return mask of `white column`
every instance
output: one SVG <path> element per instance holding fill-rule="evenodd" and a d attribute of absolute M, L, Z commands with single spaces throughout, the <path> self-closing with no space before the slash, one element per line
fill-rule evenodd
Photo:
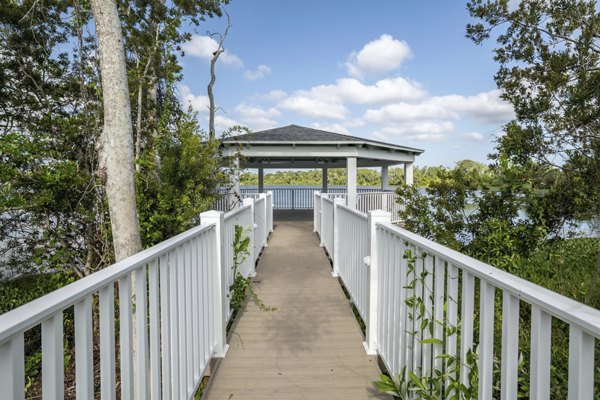
<path fill-rule="evenodd" d="M 357 157 L 348 157 L 347 160 L 347 205 L 351 208 L 356 209 L 357 195 Z"/>
<path fill-rule="evenodd" d="M 225 356 L 229 347 L 227 343 L 226 334 L 226 329 L 228 308 L 227 298 L 229 291 L 226 280 L 225 272 L 222 266 L 224 254 L 224 250 L 222 245 L 224 218 L 224 213 L 212 210 L 200 214 L 201 223 L 215 224 L 214 257 L 212 261 L 214 272 L 214 282 L 208 282 L 213 285 L 214 289 L 213 291 L 214 295 L 213 301 L 214 323 L 215 357 L 221 358 Z"/>
<path fill-rule="evenodd" d="M 258 168 L 258 191 L 259 193 L 263 193 L 264 191 L 264 168 Z"/>
<path fill-rule="evenodd" d="M 381 190 L 384 191 L 389 187 L 389 173 L 388 166 L 386 165 L 381 167 Z"/>
<path fill-rule="evenodd" d="M 381 222 L 391 222 L 391 213 L 379 210 L 368 211 L 368 224 L 369 228 L 368 235 L 368 242 L 369 256 L 365 261 L 369 267 L 368 296 L 369 300 L 368 307 L 368 318 L 366 322 L 366 340 L 364 347 L 369 355 L 377 355 L 377 338 L 378 334 L 377 330 L 378 324 L 378 294 L 379 266 L 377 234 L 376 223 Z"/>
<path fill-rule="evenodd" d="M 328 169 L 326 168 L 322 168 L 322 193 L 327 193 L 328 189 Z"/>
<path fill-rule="evenodd" d="M 404 180 L 405 184 L 409 185 L 413 185 L 413 163 L 409 162 L 408 162 L 404 164 Z"/>

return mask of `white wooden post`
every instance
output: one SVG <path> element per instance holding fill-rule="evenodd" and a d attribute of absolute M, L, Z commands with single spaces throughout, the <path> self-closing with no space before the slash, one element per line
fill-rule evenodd
<path fill-rule="evenodd" d="M 333 267 L 332 276 L 337 277 L 339 276 L 339 214 L 338 205 L 344 205 L 344 200 L 340 198 L 334 198 L 333 211 L 334 219 L 333 230 L 333 248 L 334 246 L 332 257 L 333 255 Z"/>
<path fill-rule="evenodd" d="M 226 277 L 223 265 L 224 252 L 223 245 L 223 239 L 224 213 L 212 210 L 200 214 L 202 223 L 215 224 L 215 243 L 213 264 L 214 266 L 214 275 L 216 282 L 209 282 L 213 285 L 214 291 L 213 307 L 214 313 L 214 321 L 215 357 L 221 358 L 225 356 L 229 347 L 226 338 L 226 322 L 228 310 L 227 309 L 228 305 L 226 299 L 229 288 L 226 287 Z"/>
<path fill-rule="evenodd" d="M 385 165 L 381 167 L 381 189 L 382 191 L 386 191 L 389 185 L 389 166 Z"/>
<path fill-rule="evenodd" d="M 320 192 L 318 191 L 314 191 L 313 196 L 313 232 L 318 232 L 318 228 L 320 223 L 319 216 L 318 214 L 320 209 L 320 198 L 319 196 Z"/>
<path fill-rule="evenodd" d="M 391 213 L 380 210 L 368 211 L 368 224 L 369 228 L 368 237 L 368 241 L 369 255 L 366 261 L 369 267 L 368 298 L 368 316 L 367 320 L 365 349 L 369 355 L 377 355 L 377 340 L 378 334 L 377 330 L 378 322 L 378 301 L 379 271 L 378 246 L 377 239 L 376 223 L 387 222 L 391 222 Z"/>
<path fill-rule="evenodd" d="M 268 220 L 267 213 L 269 209 L 267 203 L 269 199 L 268 200 L 267 194 L 263 193 L 259 193 L 259 198 L 264 198 L 263 205 L 262 204 L 263 210 L 260 212 L 263 213 L 264 218 L 263 221 L 264 226 L 262 232 L 264 236 L 261 239 L 261 245 L 265 247 L 269 246 L 268 245 L 267 240 L 269 230 L 270 232 L 270 228 L 268 225 Z"/>
<path fill-rule="evenodd" d="M 404 181 L 406 185 L 413 185 L 413 164 L 412 162 L 408 162 L 404 164 Z"/>
<path fill-rule="evenodd" d="M 357 201 L 357 157 L 348 157 L 347 160 L 347 205 L 351 208 L 356 209 Z"/>
<path fill-rule="evenodd" d="M 267 191 L 268 196 L 267 198 L 268 202 L 268 206 L 267 210 L 269 213 L 269 224 L 268 228 L 269 228 L 268 232 L 272 232 L 274 231 L 273 222 L 274 217 L 273 213 L 274 205 L 274 198 L 273 191 Z M 268 238 L 268 233 L 267 236 Z"/>
<path fill-rule="evenodd" d="M 255 203 L 254 199 L 250 198 L 244 198 L 242 206 L 250 205 L 250 211 L 251 219 L 249 236 L 250 238 L 250 244 L 249 246 L 252 250 L 252 259 L 250 271 L 249 276 L 253 277 L 256 275 L 255 268 L 255 262 L 257 259 L 260 252 L 259 243 L 256 239 L 255 234 L 257 226 L 254 217 L 254 211 Z"/>
<path fill-rule="evenodd" d="M 324 241 L 325 224 L 325 220 L 323 217 L 324 201 L 323 199 L 328 197 L 328 195 L 324 193 L 321 193 L 320 200 L 320 208 L 321 212 L 320 221 L 320 229 L 319 233 L 320 241 L 320 247 L 324 247 L 325 246 Z"/>

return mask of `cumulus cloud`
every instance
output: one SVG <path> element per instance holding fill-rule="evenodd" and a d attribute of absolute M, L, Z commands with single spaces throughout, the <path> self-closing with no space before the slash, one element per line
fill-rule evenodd
<path fill-rule="evenodd" d="M 324 100 L 299 94 L 288 97 L 281 101 L 278 105 L 281 108 L 296 112 L 301 115 L 314 118 L 321 118 L 341 120 L 345 119 L 348 114 L 348 109 L 342 104 L 326 100 Z"/>
<path fill-rule="evenodd" d="M 482 141 L 484 140 L 484 136 L 482 133 L 478 132 L 468 132 L 463 134 L 463 137 L 469 140 L 476 141 Z"/>
<path fill-rule="evenodd" d="M 209 36 L 198 35 L 194 35 L 190 41 L 182 45 L 182 48 L 185 54 L 207 60 L 211 60 L 214 52 L 218 50 L 218 42 Z M 225 64 L 236 67 L 243 67 L 243 61 L 236 55 L 225 50 L 219 57 L 219 60 Z"/>
<path fill-rule="evenodd" d="M 236 125 L 241 125 L 239 122 L 233 119 L 228 118 L 221 115 L 215 115 L 215 130 L 218 132 L 223 132 L 232 127 Z"/>
<path fill-rule="evenodd" d="M 403 124 L 386 126 L 372 133 L 373 136 L 384 141 L 392 141 L 404 139 L 429 142 L 440 142 L 446 139 L 446 133 L 454 131 L 454 126 L 450 121 L 434 122 L 429 122 L 408 122 Z"/>
<path fill-rule="evenodd" d="M 250 70 L 246 70 L 244 74 L 244 77 L 248 80 L 254 80 L 263 79 L 263 78 L 271 73 L 271 68 L 265 65 L 260 64 L 254 71 Z"/>
<path fill-rule="evenodd" d="M 183 104 L 186 109 L 189 106 L 191 106 L 193 110 L 199 113 L 208 113 L 209 109 L 209 100 L 208 96 L 200 95 L 194 95 L 189 87 L 185 85 L 180 86 L 181 99 Z"/>
<path fill-rule="evenodd" d="M 322 130 L 332 132 L 343 134 L 350 134 L 350 132 L 347 127 L 343 125 L 338 123 L 328 124 L 318 123 L 318 122 L 312 124 L 313 128 Z"/>
<path fill-rule="evenodd" d="M 498 90 L 494 90 L 471 96 L 451 95 L 430 97 L 419 103 L 409 103 L 403 102 L 385 105 L 378 109 L 370 109 L 365 112 L 364 119 L 369 122 L 382 124 L 403 122 L 417 120 L 437 120 L 458 119 L 462 117 L 470 117 L 484 123 L 493 124 L 506 123 L 515 116 L 512 106 L 500 99 Z"/>
<path fill-rule="evenodd" d="M 277 126 L 278 122 L 272 118 L 279 116 L 282 112 L 273 107 L 266 109 L 242 103 L 235 108 L 235 111 L 240 118 L 242 122 L 253 130 L 263 130 L 273 128 Z"/>
<path fill-rule="evenodd" d="M 366 76 L 376 75 L 392 71 L 398 68 L 406 59 L 410 58 L 412 54 L 409 45 L 404 41 L 398 40 L 387 34 L 383 34 L 378 38 L 366 44 L 360 51 L 351 53 L 347 62 L 346 67 L 349 75 L 362 79 Z"/>

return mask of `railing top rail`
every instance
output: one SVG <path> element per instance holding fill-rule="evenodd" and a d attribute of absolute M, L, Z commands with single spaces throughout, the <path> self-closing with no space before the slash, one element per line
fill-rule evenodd
<path fill-rule="evenodd" d="M 372 191 L 368 192 L 358 192 L 357 194 L 358 196 L 377 195 L 384 195 L 382 194 L 392 195 L 397 194 L 393 191 Z"/>
<path fill-rule="evenodd" d="M 48 317 L 73 305 L 94 293 L 100 289 L 144 265 L 158 258 L 184 242 L 214 228 L 215 224 L 205 224 L 193 228 L 176 236 L 151 247 L 68 285 L 52 292 L 4 314 L 0 315 L 0 344 L 11 338 L 15 334 L 27 330 L 40 323 Z"/>
<path fill-rule="evenodd" d="M 226 221 L 240 213 L 250 208 L 252 206 L 248 205 L 244 205 L 244 206 L 239 207 L 232 210 L 228 212 L 224 215 L 224 220 Z"/>
<path fill-rule="evenodd" d="M 377 225 L 391 233 L 401 237 L 410 243 L 416 245 L 429 254 L 442 257 L 446 261 L 462 269 L 479 278 L 484 280 L 526 302 L 539 307 L 560 320 L 576 326 L 595 337 L 600 339 L 600 311 L 538 285 L 496 268 L 490 265 L 439 244 L 389 223 L 377 223 Z"/>
<path fill-rule="evenodd" d="M 355 209 L 342 204 L 338 204 L 339 209 L 364 219 L 364 220 L 368 220 L 368 216 L 367 214 Z"/>
<path fill-rule="evenodd" d="M 255 204 L 258 203 L 265 201 L 266 197 L 267 196 L 260 196 L 262 197 L 257 197 L 255 200 Z"/>
<path fill-rule="evenodd" d="M 322 198 L 323 200 L 332 204 L 334 203 L 334 200 L 326 196 L 322 196 Z"/>

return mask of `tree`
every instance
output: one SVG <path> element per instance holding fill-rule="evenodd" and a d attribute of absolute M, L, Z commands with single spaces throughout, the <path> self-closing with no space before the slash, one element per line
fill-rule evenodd
<path fill-rule="evenodd" d="M 570 192 L 573 196 L 569 203 L 577 206 L 571 210 L 578 215 L 599 213 L 600 161 L 600 62 L 600 14 L 596 1 L 572 0 L 557 1 L 547 0 L 523 0 L 512 10 L 508 0 L 472 0 L 467 5 L 470 15 L 480 21 L 467 25 L 467 37 L 479 45 L 496 34 L 495 60 L 501 65 L 494 79 L 502 92 L 502 97 L 514 106 L 516 118 L 505 127 L 506 135 L 499 139 L 497 158 L 504 154 L 513 162 L 526 167 L 531 164 L 540 163 L 561 168 L 567 177 L 563 182 L 571 187 L 558 186 L 553 190 L 558 193 Z"/>
<path fill-rule="evenodd" d="M 101 164 L 105 170 L 106 191 L 111 219 L 113 242 L 116 261 L 121 260 L 141 250 L 141 241 L 137 214 L 134 179 L 134 160 L 133 133 L 123 38 L 116 3 L 112 0 L 92 0 L 91 4 L 96 28 L 102 84 L 104 112 L 104 124 L 100 152 Z"/>

